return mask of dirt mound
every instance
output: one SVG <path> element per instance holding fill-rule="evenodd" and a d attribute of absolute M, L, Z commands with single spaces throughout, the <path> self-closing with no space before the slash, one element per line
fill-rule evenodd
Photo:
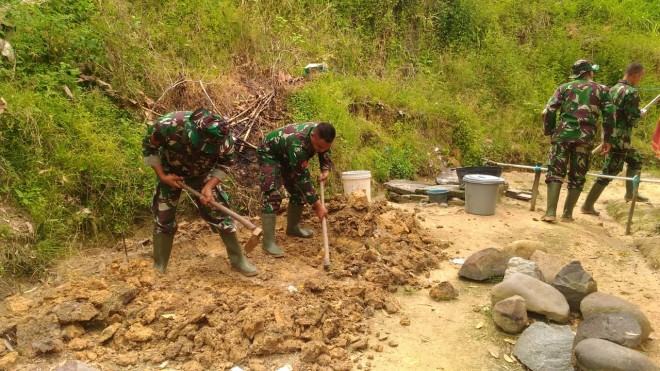
<path fill-rule="evenodd" d="M 351 369 L 350 351 L 369 349 L 381 350 L 366 320 L 380 310 L 393 314 L 399 312 L 399 303 L 386 293 L 402 285 L 419 286 L 417 275 L 437 267 L 447 244 L 421 235 L 414 214 L 389 207 L 386 202 L 367 203 L 366 198 L 338 196 L 328 200 L 332 269 L 326 272 L 319 268 L 322 260 L 318 242 L 320 230 L 316 228 L 314 241 L 283 237 L 278 230 L 278 242 L 288 255 L 285 259 L 276 260 L 256 251 L 249 257 L 261 270 L 258 278 L 245 278 L 228 271 L 225 256 L 213 257 L 197 247 L 209 240 L 216 244 L 216 239 L 201 222 L 184 223 L 175 243 L 183 247 L 175 251 L 167 274 L 159 277 L 152 268 L 148 248 L 137 252 L 127 263 L 121 253 L 115 253 L 113 261 L 88 277 L 80 277 L 53 288 L 41 287 L 32 292 L 8 297 L 0 307 L 3 319 L 0 334 L 20 355 L 15 365 L 54 363 L 66 358 L 113 367 L 167 366 L 188 369 L 227 369 L 237 364 L 255 371 L 280 366 L 271 360 L 273 354 L 297 354 L 292 363 L 300 369 Z M 11 348 L 0 347 L 0 357 L 16 357 Z M 141 246 L 145 241 L 134 243 L 128 245 Z"/>

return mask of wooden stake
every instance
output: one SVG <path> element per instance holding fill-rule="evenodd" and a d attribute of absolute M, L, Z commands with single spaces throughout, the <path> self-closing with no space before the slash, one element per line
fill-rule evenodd
<path fill-rule="evenodd" d="M 628 217 L 626 228 L 626 235 L 630 235 L 631 233 L 631 226 L 638 193 L 639 182 L 632 181 L 633 185 L 633 197 L 632 199 Z M 639 170 L 637 173 L 638 180 L 641 176 L 641 172 Z"/>
<path fill-rule="evenodd" d="M 532 196 L 531 200 L 530 211 L 535 211 L 536 205 L 536 201 L 537 199 L 540 180 L 541 175 L 541 171 L 536 171 L 534 181 L 532 189 Z"/>

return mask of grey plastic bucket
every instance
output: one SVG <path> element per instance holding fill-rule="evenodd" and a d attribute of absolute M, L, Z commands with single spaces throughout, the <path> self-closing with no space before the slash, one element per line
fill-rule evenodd
<path fill-rule="evenodd" d="M 491 215 L 495 214 L 498 197 L 498 193 L 500 184 L 504 183 L 504 179 L 496 176 L 476 174 L 465 175 L 463 179 L 465 183 L 465 209 L 469 214 L 482 215 Z"/>

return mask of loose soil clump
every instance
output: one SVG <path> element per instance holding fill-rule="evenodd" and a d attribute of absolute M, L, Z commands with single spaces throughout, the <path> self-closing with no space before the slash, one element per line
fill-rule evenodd
<path fill-rule="evenodd" d="M 87 261 L 78 263 L 96 265 L 86 270 L 89 275 L 67 280 L 57 287 L 41 286 L 31 292 L 10 296 L 0 306 L 0 314 L 3 318 L 0 333 L 20 355 L 13 366 L 55 364 L 67 358 L 110 367 L 135 367 L 164 365 L 189 369 L 228 369 L 235 365 L 252 369 L 265 369 L 283 365 L 273 363 L 271 355 L 295 354 L 291 363 L 299 369 L 351 369 L 350 352 L 368 348 L 370 339 L 375 342 L 368 319 L 378 310 L 392 315 L 401 309 L 396 299 L 388 294 L 403 285 L 420 288 L 419 275 L 438 267 L 448 243 L 425 236 L 415 220 L 415 213 L 392 208 L 385 202 L 368 203 L 364 196 L 337 196 L 328 200 L 332 268 L 327 272 L 322 269 L 320 224 L 312 214 L 307 214 L 306 223 L 314 223 L 315 237 L 309 240 L 283 236 L 284 225 L 279 225 L 276 240 L 287 254 L 287 258 L 275 260 L 257 249 L 249 257 L 261 271 L 257 278 L 245 278 L 230 270 L 221 243 L 201 221 L 182 223 L 167 275 L 159 276 L 151 266 L 150 249 L 143 241 L 129 242 L 132 257 L 126 261 L 122 250 L 114 253 L 110 263 Z M 212 245 L 217 256 L 202 250 L 206 244 Z M 13 353 L 8 348 L 1 351 L 0 359 Z M 109 253 L 96 258 L 106 260 Z"/>

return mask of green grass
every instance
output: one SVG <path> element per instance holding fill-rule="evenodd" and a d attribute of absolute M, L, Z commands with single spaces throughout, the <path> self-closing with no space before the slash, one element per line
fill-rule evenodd
<path fill-rule="evenodd" d="M 437 1 L 349 0 L 334 3 L 323 0 L 276 1 L 196 0 L 165 2 L 150 0 L 60 0 L 33 4 L 11 0 L 0 11 L 0 37 L 12 43 L 16 56 L 15 63 L 0 57 L 0 94 L 10 106 L 0 118 L 0 176 L 8 181 L 0 183 L 0 199 L 19 207 L 33 219 L 37 236 L 25 254 L 19 251 L 21 272 L 30 272 L 29 260 L 39 267 L 68 252 L 75 242 L 128 233 L 135 220 L 147 220 L 152 173 L 140 164 L 139 140 L 145 129 L 140 112 L 120 99 L 109 98 L 96 87 L 79 81 L 79 74 L 92 75 L 111 84 L 118 95 L 140 101 L 143 94 L 156 100 L 170 84 L 181 78 L 211 82 L 227 93 L 229 106 L 242 90 L 219 84 L 229 81 L 266 81 L 279 70 L 302 77 L 304 64 L 326 61 L 331 71 L 317 76 L 287 96 L 290 121 L 327 120 L 338 126 L 339 135 L 332 152 L 337 166 L 331 186 L 338 190 L 340 170 L 369 169 L 377 181 L 435 175 L 442 166 L 479 165 L 483 157 L 510 163 L 532 164 L 544 161 L 548 145 L 541 132 L 540 113 L 556 86 L 566 81 L 573 61 L 587 57 L 602 65 L 597 81 L 613 86 L 627 63 L 637 60 L 648 67 L 641 88 L 659 88 L 660 2 L 632 0 L 576 0 L 572 2 L 501 0 L 486 3 L 476 0 Z M 645 173 L 659 167 L 648 146 L 660 111 L 655 106 L 634 133 L 633 143 L 646 155 Z M 203 104 L 184 92 L 166 95 L 157 109 L 165 111 Z M 641 90 L 642 102 L 650 100 L 658 90 Z M 66 86 L 75 98 L 63 93 Z M 593 169 L 602 165 L 597 157 Z"/>

